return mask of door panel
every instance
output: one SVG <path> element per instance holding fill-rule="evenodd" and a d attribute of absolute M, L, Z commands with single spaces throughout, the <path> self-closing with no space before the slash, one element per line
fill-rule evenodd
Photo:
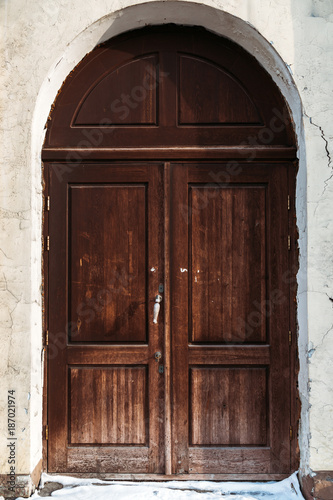
<path fill-rule="evenodd" d="M 147 391 L 147 368 L 138 366 L 130 367 L 108 367 L 104 368 L 88 367 L 70 367 L 70 435 L 69 444 L 110 444 L 147 445 L 148 430 L 145 426 L 148 422 Z"/>
<path fill-rule="evenodd" d="M 228 446 L 249 445 L 263 446 L 267 444 L 267 424 L 266 420 L 267 394 L 267 368 L 263 367 L 235 368 L 237 367 L 190 367 L 190 374 L 190 445 L 224 445 Z"/>
<path fill-rule="evenodd" d="M 147 338 L 147 260 L 147 248 L 146 244 L 147 226 L 146 200 L 147 196 L 145 185 L 112 185 L 77 185 L 69 186 L 69 203 L 71 244 L 70 248 L 71 272 L 71 312 L 72 322 L 78 326 L 71 340 L 77 342 L 145 342 Z"/>
<path fill-rule="evenodd" d="M 50 301 L 49 328 L 49 454 L 48 471 L 54 472 L 160 473 L 164 471 L 164 437 L 163 433 L 164 391 L 163 375 L 159 371 L 159 365 L 154 356 L 156 351 L 163 352 L 163 321 L 156 325 L 152 323 L 154 298 L 163 279 L 163 214 L 161 198 L 163 165 L 111 165 L 78 165 L 59 176 L 59 165 L 51 165 L 49 171 L 50 196 L 53 201 L 53 209 L 50 213 L 49 292 Z"/>
<path fill-rule="evenodd" d="M 290 404 L 289 392 L 290 384 L 288 326 L 289 287 L 283 277 L 288 268 L 288 181 L 286 165 L 244 165 L 239 167 L 236 175 L 231 175 L 224 164 L 171 164 L 173 219 L 171 242 L 172 297 L 173 423 L 173 473 L 287 473 L 290 469 L 290 447 L 289 438 Z"/>
<path fill-rule="evenodd" d="M 224 342 L 265 342 L 266 328 L 263 306 L 266 294 L 266 235 L 265 206 L 266 191 L 264 186 L 241 185 L 237 184 L 233 187 L 223 186 L 210 187 L 203 185 L 189 185 L 189 204 L 190 208 L 189 231 L 191 250 L 189 273 L 191 277 L 191 308 L 188 314 L 192 320 L 190 341 L 219 343 Z M 250 334 L 243 327 L 246 323 L 246 318 L 253 312 L 253 304 L 257 304 L 256 320 L 257 325 Z"/>

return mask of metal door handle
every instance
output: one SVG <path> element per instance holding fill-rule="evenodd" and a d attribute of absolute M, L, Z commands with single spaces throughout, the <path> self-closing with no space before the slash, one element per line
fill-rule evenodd
<path fill-rule="evenodd" d="M 156 295 L 155 300 L 154 308 L 153 313 L 153 323 L 156 324 L 157 324 L 158 317 L 160 309 L 160 303 L 162 300 L 162 296 L 160 295 Z"/>

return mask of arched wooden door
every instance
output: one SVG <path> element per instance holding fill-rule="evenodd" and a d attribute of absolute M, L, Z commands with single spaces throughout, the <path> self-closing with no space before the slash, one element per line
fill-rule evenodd
<path fill-rule="evenodd" d="M 276 86 L 254 58 L 232 43 L 198 28 L 166 26 L 133 32 L 117 38 L 93 50 L 68 77 L 58 95 L 49 120 L 43 152 L 46 185 L 45 246 L 46 329 L 48 333 L 48 386 L 47 390 L 48 472 L 105 473 L 122 477 L 170 476 L 205 478 L 278 478 L 288 474 L 294 467 L 292 427 L 294 423 L 294 350 L 292 334 L 294 320 L 292 264 L 295 244 L 293 206 L 295 159 L 294 138 L 286 106 Z"/>

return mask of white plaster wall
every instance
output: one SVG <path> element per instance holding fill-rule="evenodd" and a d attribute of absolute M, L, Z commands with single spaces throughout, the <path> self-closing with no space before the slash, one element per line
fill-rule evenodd
<path fill-rule="evenodd" d="M 298 303 L 299 341 L 301 370 L 299 384 L 303 403 L 300 443 L 303 469 L 333 470 L 333 455 L 332 326 L 333 321 L 332 238 L 332 217 L 333 177 L 330 140 L 332 136 L 333 0 L 204 0 L 200 5 L 185 1 L 156 1 L 130 8 L 139 1 L 75 0 L 4 0 L 0 2 L 1 34 L 1 75 L 0 118 L 1 122 L 0 247 L 0 346 L 2 354 L 0 364 L 1 389 L 0 404 L 0 473 L 6 473 L 6 407 L 7 389 L 17 390 L 17 472 L 30 473 L 41 458 L 42 337 L 41 316 L 41 183 L 40 152 L 43 140 L 43 129 L 50 107 L 63 80 L 84 55 L 98 43 L 120 32 L 147 24 L 170 22 L 200 25 L 233 39 L 255 55 L 277 82 L 291 107 L 298 133 L 300 162 L 297 186 L 297 218 L 300 234 L 300 263 Z M 299 96 L 293 84 L 294 79 L 304 107 L 304 133 Z"/>

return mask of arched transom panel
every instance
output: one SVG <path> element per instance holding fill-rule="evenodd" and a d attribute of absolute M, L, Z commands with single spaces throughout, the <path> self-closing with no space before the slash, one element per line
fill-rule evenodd
<path fill-rule="evenodd" d="M 142 29 L 119 36 L 99 46 L 86 56 L 65 81 L 57 97 L 53 111 L 50 115 L 44 148 L 123 148 L 207 146 L 238 146 L 251 143 L 251 138 L 261 137 L 261 143 L 267 146 L 293 146 L 294 138 L 288 112 L 283 98 L 271 78 L 254 58 L 232 42 L 212 34 L 200 28 L 180 28 L 173 25 L 156 28 Z"/>

